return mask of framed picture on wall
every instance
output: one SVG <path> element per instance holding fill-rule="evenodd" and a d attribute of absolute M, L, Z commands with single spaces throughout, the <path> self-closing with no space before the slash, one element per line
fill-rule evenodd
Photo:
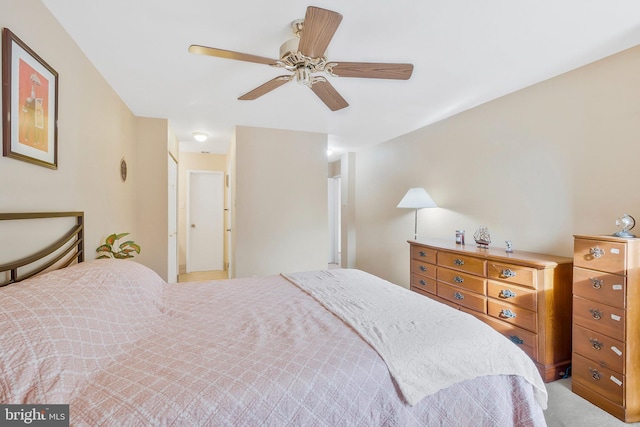
<path fill-rule="evenodd" d="M 2 98 L 3 124 L 3 155 L 53 169 L 57 169 L 57 153 L 58 73 L 13 33 L 5 27 L 2 32 L 2 74 L 3 94 Z"/>

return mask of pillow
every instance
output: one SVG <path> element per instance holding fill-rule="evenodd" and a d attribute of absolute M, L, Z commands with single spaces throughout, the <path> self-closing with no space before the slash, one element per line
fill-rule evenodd
<path fill-rule="evenodd" d="M 0 399 L 1 403 L 68 403 L 71 395 L 81 382 L 85 381 L 96 371 L 107 365 L 115 358 L 124 353 L 129 345 L 152 333 L 164 311 L 163 296 L 166 284 L 154 271 L 134 261 L 105 259 L 85 262 L 63 269 L 43 274 L 0 289 Z"/>

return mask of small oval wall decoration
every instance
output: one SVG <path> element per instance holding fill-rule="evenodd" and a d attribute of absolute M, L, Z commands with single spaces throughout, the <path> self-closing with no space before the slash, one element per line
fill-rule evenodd
<path fill-rule="evenodd" d="M 122 182 L 125 182 L 127 177 L 127 164 L 125 159 L 123 158 L 122 157 L 120 164 L 120 174 Z"/>

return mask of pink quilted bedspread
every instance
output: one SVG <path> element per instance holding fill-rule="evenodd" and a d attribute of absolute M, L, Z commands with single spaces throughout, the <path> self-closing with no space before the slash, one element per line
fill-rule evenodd
<path fill-rule="evenodd" d="M 402 426 L 422 425 L 447 426 L 545 426 L 542 410 L 535 401 L 531 385 L 518 376 L 489 376 L 463 382 L 438 392 L 410 407 L 400 398 L 383 360 L 349 327 L 313 299 L 280 276 L 170 285 L 159 282 L 135 262 L 115 261 L 127 265 L 125 279 L 112 272 L 114 263 L 97 261 L 27 283 L 12 285 L 0 291 L 0 400 L 4 403 L 70 403 L 71 425 L 84 426 Z M 147 283 L 138 289 L 139 280 Z"/>

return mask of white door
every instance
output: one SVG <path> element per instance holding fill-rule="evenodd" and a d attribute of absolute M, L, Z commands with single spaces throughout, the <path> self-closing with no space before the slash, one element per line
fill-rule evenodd
<path fill-rule="evenodd" d="M 177 183 L 178 177 L 178 168 L 175 159 L 169 155 L 168 182 L 168 221 L 169 225 L 168 230 L 168 283 L 176 283 L 178 272 L 178 241 L 177 237 L 178 219 L 177 213 L 178 187 Z"/>
<path fill-rule="evenodd" d="M 188 178 L 187 246 L 186 267 L 187 272 L 219 270 L 224 270 L 223 263 L 224 215 L 224 173 L 215 171 L 199 171 L 189 170 Z"/>

